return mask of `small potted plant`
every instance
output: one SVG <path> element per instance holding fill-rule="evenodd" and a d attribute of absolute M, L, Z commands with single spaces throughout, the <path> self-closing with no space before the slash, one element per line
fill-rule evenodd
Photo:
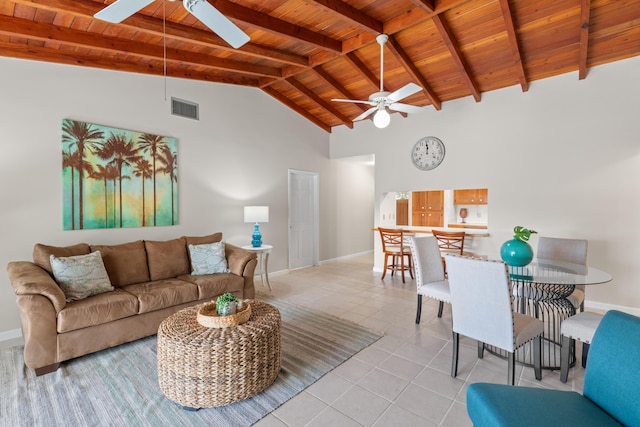
<path fill-rule="evenodd" d="M 533 258 L 533 251 L 528 242 L 531 235 L 537 233 L 537 231 L 525 228 L 521 226 L 516 226 L 514 229 L 514 235 L 513 239 L 504 242 L 500 251 L 501 257 L 509 266 L 521 267 L 530 263 Z"/>
<path fill-rule="evenodd" d="M 224 316 L 236 313 L 237 309 L 238 298 L 230 292 L 227 292 L 217 297 L 216 302 L 216 310 L 219 316 Z"/>

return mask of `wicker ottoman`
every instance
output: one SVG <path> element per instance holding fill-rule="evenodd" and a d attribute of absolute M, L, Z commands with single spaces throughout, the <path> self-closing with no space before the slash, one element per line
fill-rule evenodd
<path fill-rule="evenodd" d="M 186 408 L 199 408 L 220 406 L 244 399 L 263 390 L 274 382 L 281 368 L 281 356 L 280 313 L 275 307 L 259 301 L 251 300 L 251 315 L 248 321 L 236 326 L 225 328 L 205 328 L 196 321 L 197 312 L 201 305 L 184 309 L 167 318 L 160 324 L 157 337 L 158 376 L 160 388 L 167 397 Z"/>

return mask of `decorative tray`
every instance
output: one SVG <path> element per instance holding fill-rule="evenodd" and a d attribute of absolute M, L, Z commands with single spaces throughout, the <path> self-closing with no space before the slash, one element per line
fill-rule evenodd
<path fill-rule="evenodd" d="M 197 320 L 200 325 L 210 328 L 222 328 L 235 326 L 247 322 L 251 315 L 251 305 L 245 302 L 241 308 L 237 309 L 236 313 L 231 315 L 223 316 L 218 315 L 216 308 L 216 302 L 203 305 L 198 311 L 197 314 Z"/>

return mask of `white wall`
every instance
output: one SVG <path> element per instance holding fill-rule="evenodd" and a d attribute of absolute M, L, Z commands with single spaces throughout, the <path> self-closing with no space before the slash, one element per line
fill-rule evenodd
<path fill-rule="evenodd" d="M 38 242 L 59 246 L 81 242 L 112 244 L 141 239 L 164 240 L 186 235 L 199 235 L 222 231 L 227 241 L 236 244 L 249 244 L 254 225 L 243 223 L 243 205 L 270 205 L 270 223 L 260 225 L 264 241 L 275 246 L 270 260 L 270 272 L 287 269 L 287 180 L 289 168 L 320 173 L 321 210 L 320 225 L 320 260 L 327 260 L 369 250 L 373 247 L 369 232 L 373 224 L 373 167 L 329 159 L 329 135 L 258 89 L 202 82 L 172 79 L 166 81 L 167 94 L 200 104 L 200 122 L 172 116 L 163 78 L 93 69 L 0 58 L 0 78 L 4 82 L 0 100 L 0 151 L 0 266 L 16 260 L 31 260 L 33 245 Z M 100 230 L 62 231 L 61 140 L 61 121 L 68 118 L 178 138 L 179 225 L 174 226 Z M 5 273 L 0 292 L 0 338 L 21 326 L 13 292 Z M 351 207 L 351 213 L 362 219 L 356 231 L 344 226 L 334 207 L 343 208 L 346 197 L 358 193 L 363 174 L 369 174 L 368 201 Z M 336 241 L 337 229 L 342 233 L 354 233 L 352 237 L 343 235 Z M 344 179 L 353 172 L 355 179 Z"/>
<path fill-rule="evenodd" d="M 589 264 L 612 273 L 614 280 L 607 284 L 587 287 L 587 305 L 604 308 L 615 306 L 640 310 L 640 229 L 636 215 L 640 206 L 640 56 L 590 69 L 586 80 L 579 80 L 576 72 L 532 83 L 528 92 L 522 93 L 519 85 L 484 94 L 479 104 L 470 97 L 444 103 L 440 112 L 429 106 L 424 113 L 404 118 L 394 113 L 390 127 L 377 130 L 370 121 L 358 123 L 353 130 L 344 127 L 336 128 L 331 136 L 331 158 L 371 154 L 376 157 L 375 190 L 377 200 L 386 192 L 418 190 L 485 187 L 489 189 L 489 237 L 481 240 L 479 252 L 498 258 L 500 245 L 511 236 L 513 227 L 519 225 L 534 229 L 545 236 L 589 239 Z M 447 147 L 444 162 L 435 170 L 422 172 L 412 166 L 409 154 L 414 143 L 421 137 L 430 135 L 441 138 Z M 376 268 L 382 268 L 382 255 L 376 250 Z M 530 243 L 536 248 L 537 238 L 535 234 Z"/>

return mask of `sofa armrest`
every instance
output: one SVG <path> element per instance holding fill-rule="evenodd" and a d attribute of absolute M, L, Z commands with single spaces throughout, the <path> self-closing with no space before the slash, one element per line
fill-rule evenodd
<path fill-rule="evenodd" d="M 226 243 L 225 246 L 225 253 L 230 271 L 233 273 L 243 277 L 244 281 L 243 294 L 243 298 L 247 299 L 251 299 L 255 298 L 254 274 L 257 263 L 257 254 L 252 251 L 248 251 L 237 246 Z"/>
<path fill-rule="evenodd" d="M 225 246 L 225 255 L 227 259 L 229 269 L 231 273 L 241 276 L 243 276 L 247 273 L 246 270 L 247 263 L 253 259 L 257 259 L 256 253 L 252 251 L 248 251 L 237 246 L 226 243 Z M 254 272 L 251 272 L 252 277 Z"/>
<path fill-rule="evenodd" d="M 56 313 L 60 312 L 66 305 L 66 298 L 64 293 L 49 273 L 32 262 L 24 261 L 18 261 L 16 262 L 10 262 L 7 267 L 8 276 L 15 293 L 17 296 L 38 295 L 46 297 L 51 303 Z"/>

